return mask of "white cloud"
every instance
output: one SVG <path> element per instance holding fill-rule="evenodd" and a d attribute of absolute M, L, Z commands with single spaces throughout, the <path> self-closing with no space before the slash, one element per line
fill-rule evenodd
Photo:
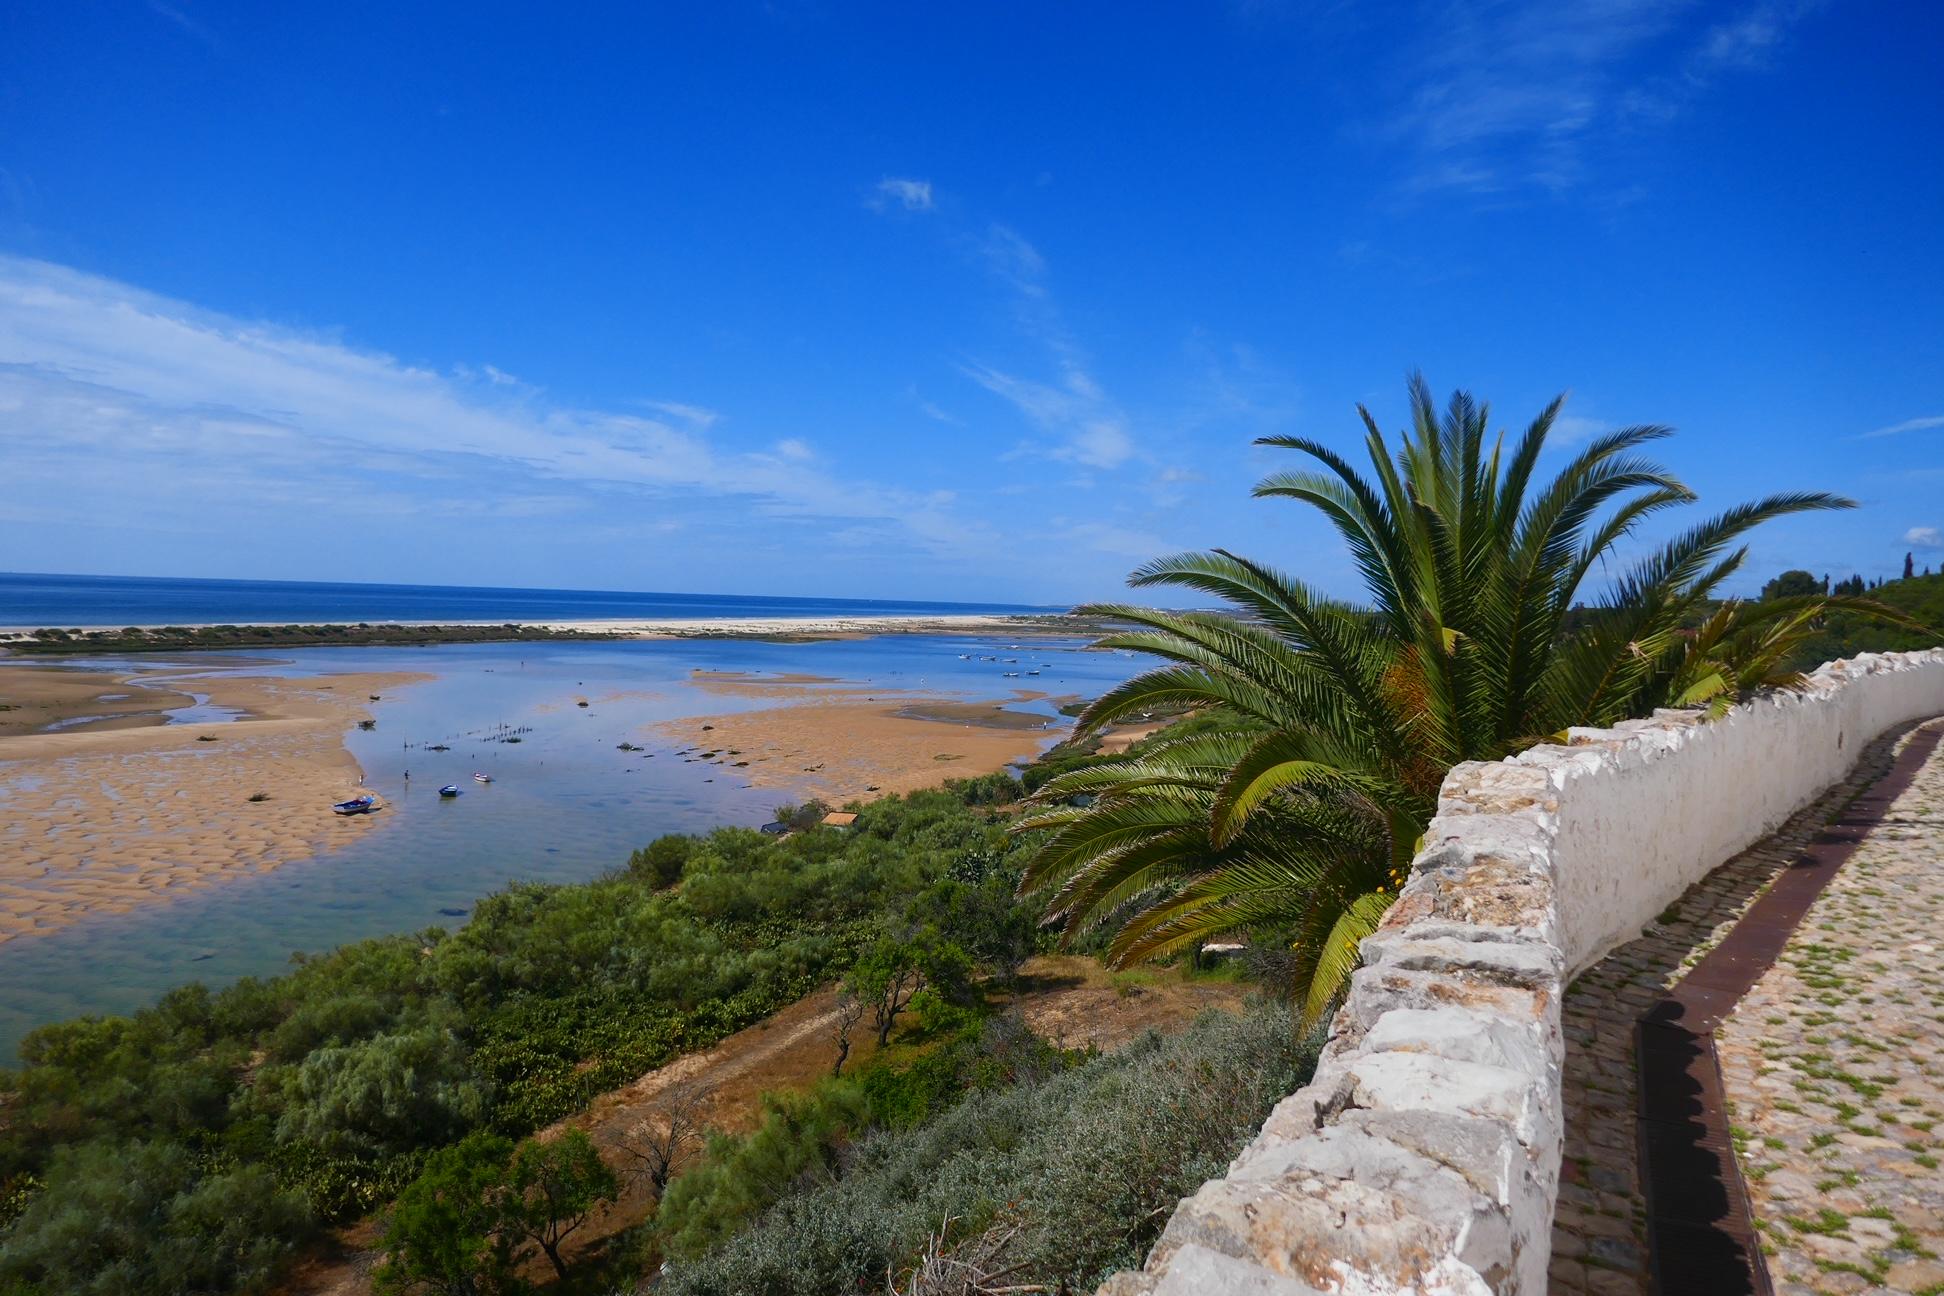
<path fill-rule="evenodd" d="M 1697 75 L 1713 68 L 1762 68 L 1785 40 L 1790 27 L 1822 4 L 1822 0 L 1766 0 L 1709 29 L 1691 60 L 1688 74 Z"/>
<path fill-rule="evenodd" d="M 1533 0 L 1469 3 L 1428 3 L 1400 27 L 1418 32 L 1392 72 L 1396 104 L 1377 132 L 1409 150 L 1407 192 L 1462 190 L 1488 195 L 1531 186 L 1559 192 L 1581 185 L 1590 172 L 1589 147 L 1631 124 L 1666 123 L 1724 72 L 1764 67 L 1800 20 L 1820 5 L 1818 0 L 1757 0 L 1726 20 L 1704 25 L 1686 0 L 1593 0 L 1575 5 Z"/>
<path fill-rule="evenodd" d="M 1916 526 L 1906 531 L 1902 538 L 1903 542 L 1917 548 L 1926 549 L 1944 549 L 1944 532 L 1934 526 Z"/>
<path fill-rule="evenodd" d="M 1054 442 L 1028 444 L 1020 452 L 1107 470 L 1118 467 L 1135 455 L 1135 446 L 1124 419 L 1105 398 L 1099 386 L 1083 370 L 1067 366 L 1058 385 L 1030 381 L 986 366 L 963 365 L 961 370 L 987 390 L 1010 403 L 1037 426 L 1055 436 Z"/>
<path fill-rule="evenodd" d="M 1864 438 L 1881 438 L 1909 432 L 1944 427 L 1944 415 L 1911 418 L 1899 423 L 1879 428 L 1864 434 Z"/>
<path fill-rule="evenodd" d="M 874 210 L 883 211 L 897 205 L 907 212 L 932 211 L 934 204 L 932 184 L 926 180 L 887 177 L 879 182 L 872 193 L 868 203 Z"/>
<path fill-rule="evenodd" d="M 1046 260 L 1030 242 L 1009 226 L 993 222 L 973 248 L 995 276 L 1014 290 L 1022 333 L 1045 352 L 1058 376 L 1051 382 L 1023 378 L 989 364 L 963 363 L 960 370 L 988 391 L 1007 401 L 1054 439 L 1022 445 L 1014 454 L 1035 455 L 1094 468 L 1113 469 L 1136 457 L 1137 449 L 1127 418 L 1088 369 L 1080 349 L 1069 336 L 1045 282 Z"/>
<path fill-rule="evenodd" d="M 585 510 L 630 492 L 677 506 L 734 507 L 779 519 L 841 519 L 877 529 L 905 548 L 963 555 L 988 538 L 989 527 L 955 515 L 937 497 L 820 471 L 800 437 L 782 438 L 771 453 L 731 450 L 708 439 L 715 412 L 674 401 L 649 404 L 667 418 L 565 405 L 487 365 L 442 374 L 326 337 L 220 315 L 58 265 L 0 255 L 0 477 L 12 491 L 57 510 L 80 491 L 109 492 L 158 519 L 247 502 L 269 521 L 285 508 L 352 512 L 400 498 L 429 513 L 489 506 L 524 512 Z M 68 522 L 91 526 L 87 505 L 76 505 Z"/>
<path fill-rule="evenodd" d="M 1573 445 L 1610 431 L 1614 426 L 1606 421 L 1582 416 L 1562 414 L 1555 419 L 1548 441 L 1549 446 L 1557 447 Z"/>
<path fill-rule="evenodd" d="M 979 244 L 979 250 L 989 266 L 1002 278 L 1023 294 L 1033 298 L 1044 298 L 1047 292 L 1042 282 L 1046 269 L 1045 259 L 1033 245 L 1016 231 L 1006 225 L 993 223 Z"/>

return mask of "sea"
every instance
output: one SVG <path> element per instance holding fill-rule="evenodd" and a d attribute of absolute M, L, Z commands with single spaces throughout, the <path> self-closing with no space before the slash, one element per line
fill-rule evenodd
<path fill-rule="evenodd" d="M 428 679 L 384 692 L 373 730 L 348 729 L 344 741 L 387 806 L 382 831 L 344 833 L 344 842 L 263 873 L 222 880 L 131 914 L 97 916 L 55 931 L 0 943 L 0 1065 L 12 1065 L 20 1038 L 35 1025 L 85 1014 L 129 1013 L 190 980 L 215 986 L 286 970 L 291 957 L 378 935 L 462 926 L 477 900 L 516 881 L 577 883 L 624 865 L 630 851 L 665 833 L 760 825 L 793 798 L 786 789 L 748 787 L 721 766 L 685 761 L 679 741 L 658 735 L 657 722 L 771 704 L 696 688 L 696 670 L 804 676 L 966 700 L 1004 699 L 1025 684 L 1050 696 L 1011 705 L 1057 718 L 1057 699 L 1097 696 L 1145 665 L 1125 653 L 1092 650 L 1085 638 L 997 634 L 900 634 L 794 643 L 724 638 L 315 648 L 48 659 L 76 670 L 168 670 L 174 687 L 195 698 L 197 680 L 225 672 L 299 677 L 348 672 L 412 672 Z M 436 588 L 416 603 L 399 587 L 0 576 L 0 624 L 62 626 L 266 621 L 587 618 L 597 606 L 627 616 L 801 616 L 1034 611 L 1016 606 Z M 443 782 L 466 788 L 453 802 L 436 795 Z M 491 771 L 491 785 L 470 782 L 473 770 Z M 156 587 L 179 586 L 173 601 Z M 494 739 L 517 731 L 518 745 Z"/>
<path fill-rule="evenodd" d="M 163 625 L 285 623 L 570 621 L 600 619 L 678 619 L 1050 613 L 1067 609 L 1032 605 L 610 591 L 10 573 L 0 573 L 0 627 L 65 629 Z"/>

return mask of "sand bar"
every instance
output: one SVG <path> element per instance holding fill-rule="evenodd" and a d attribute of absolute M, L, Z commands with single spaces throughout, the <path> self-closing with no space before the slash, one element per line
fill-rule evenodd
<path fill-rule="evenodd" d="M 212 705 L 242 713 L 235 720 L 165 724 L 167 707 L 192 700 L 165 679 L 169 671 L 87 672 L 0 664 L 0 704 L 16 708 L 0 714 L 13 722 L 0 732 L 0 942 L 58 929 L 90 915 L 127 912 L 241 872 L 264 871 L 384 827 L 385 815 L 341 819 L 329 806 L 360 791 L 361 772 L 343 743 L 345 731 L 372 713 L 369 698 L 423 677 L 396 673 L 360 673 L 301 680 L 217 675 L 193 681 Z M 104 725 L 100 717 L 126 711 L 139 718 L 128 725 Z"/>
<path fill-rule="evenodd" d="M 1066 721 L 1018 709 L 1018 704 L 1047 696 L 1031 690 L 1015 690 L 1005 697 L 972 701 L 799 677 L 752 677 L 730 672 L 696 672 L 692 681 L 703 690 L 739 697 L 759 697 L 777 704 L 762 708 L 669 720 L 650 727 L 656 737 L 680 745 L 679 758 L 718 766 L 747 783 L 840 804 L 935 786 L 947 779 L 975 777 L 1030 759 L 1067 730 Z"/>
<path fill-rule="evenodd" d="M 811 617 L 620 618 L 549 621 L 379 620 L 358 623 L 376 627 L 430 627 L 443 626 L 489 628 L 516 625 L 551 632 L 652 639 L 681 638 L 857 638 L 890 634 L 993 634 L 1019 636 L 1086 635 L 1099 631 L 1099 623 L 1064 613 L 1026 614 L 915 614 Z M 32 640 L 40 626 L 0 626 L 0 649 L 7 639 Z M 218 623 L 177 623 L 126 627 L 146 632 L 168 629 L 213 629 Z M 281 626 L 286 622 L 227 622 L 220 625 L 242 627 Z M 123 629 L 97 626 L 82 629 Z"/>

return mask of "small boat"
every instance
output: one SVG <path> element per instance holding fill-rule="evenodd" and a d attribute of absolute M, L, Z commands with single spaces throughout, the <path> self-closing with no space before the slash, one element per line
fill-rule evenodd
<path fill-rule="evenodd" d="M 379 808 L 377 798 L 371 795 L 364 795 L 342 802 L 333 804 L 332 808 L 335 814 L 342 816 L 365 814 L 370 813 Z"/>
<path fill-rule="evenodd" d="M 438 795 L 443 798 L 455 798 L 461 795 L 461 789 L 456 785 L 444 785 L 438 789 Z"/>
<path fill-rule="evenodd" d="M 481 772 L 476 772 L 472 775 L 473 781 L 483 784 L 489 784 L 493 781 L 493 777 L 489 774 Z"/>

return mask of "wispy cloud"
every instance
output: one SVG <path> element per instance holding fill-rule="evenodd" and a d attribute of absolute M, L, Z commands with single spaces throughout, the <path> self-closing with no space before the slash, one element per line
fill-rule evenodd
<path fill-rule="evenodd" d="M 1033 245 L 1015 230 L 1004 224 L 992 223 L 978 244 L 978 251 L 993 272 L 1023 295 L 1037 301 L 1044 301 L 1049 294 L 1043 281 L 1046 271 L 1046 260 Z"/>
<path fill-rule="evenodd" d="M 1042 351 L 1053 373 L 1051 378 L 1027 378 L 992 364 L 967 362 L 959 369 L 986 390 L 1008 402 L 1049 437 L 1021 444 L 1012 454 L 1047 458 L 1102 469 L 1118 468 L 1139 453 L 1127 417 L 1092 374 L 1080 347 L 1070 336 L 1046 282 L 1047 262 L 1035 246 L 1010 226 L 994 222 L 974 244 L 974 250 L 993 275 L 1015 294 L 1016 313 L 1023 335 Z"/>
<path fill-rule="evenodd" d="M 1765 67 L 1819 0 L 1756 0 L 1724 20 L 1710 22 L 1685 0 L 1592 0 L 1568 5 L 1539 0 L 1425 0 L 1415 20 L 1397 24 L 1418 33 L 1396 61 L 1391 74 L 1394 108 L 1381 120 L 1376 134 L 1407 151 L 1405 191 L 1455 190 L 1488 195 L 1535 187 L 1558 193 L 1588 180 L 1593 144 L 1633 124 L 1667 121 L 1724 73 Z"/>
<path fill-rule="evenodd" d="M 1136 454 L 1134 444 L 1125 422 L 1088 375 L 1077 368 L 1067 368 L 1057 384 L 1032 381 L 985 366 L 965 364 L 961 370 L 982 387 L 1011 404 L 1037 426 L 1054 436 L 1052 441 L 1026 443 L 1014 455 L 1034 455 L 1104 469 L 1117 468 Z"/>
<path fill-rule="evenodd" d="M 489 365 L 442 373 L 316 335 L 221 315 L 50 263 L 0 256 L 0 481 L 54 509 L 71 500 L 69 523 L 87 525 L 89 507 L 76 494 L 112 492 L 157 523 L 247 498 L 269 518 L 281 507 L 355 511 L 398 498 L 433 516 L 485 510 L 599 510 L 631 495 L 674 509 L 705 507 L 873 531 L 904 550 L 958 556 L 991 539 L 987 527 L 954 513 L 949 498 L 823 472 L 806 440 L 788 435 L 761 449 L 736 450 L 715 440 L 716 412 L 681 402 L 643 402 L 659 416 L 567 405 Z"/>
<path fill-rule="evenodd" d="M 963 420 L 955 416 L 935 403 L 918 395 L 914 388 L 912 395 L 920 411 L 928 418 L 949 426 L 964 426 Z"/>
<path fill-rule="evenodd" d="M 1862 434 L 1864 439 L 1894 436 L 1910 432 L 1926 430 L 1944 427 L 1944 415 L 1916 417 Z"/>
<path fill-rule="evenodd" d="M 887 177 L 876 185 L 867 201 L 873 210 L 884 211 L 897 207 L 909 212 L 923 212 L 932 210 L 934 206 L 933 186 L 929 180 Z"/>
<path fill-rule="evenodd" d="M 1903 542 L 1919 549 L 1944 549 L 1944 532 L 1934 526 L 1916 526 L 1906 531 L 1902 538 Z"/>
<path fill-rule="evenodd" d="M 156 0 L 148 0 L 147 6 L 150 10 L 201 42 L 213 48 L 218 47 L 219 43 L 213 31 L 179 7 Z"/>
<path fill-rule="evenodd" d="M 1184 546 L 1170 543 L 1149 532 L 1111 523 L 1094 521 L 1069 522 L 1063 519 L 1055 519 L 1055 537 L 1063 542 L 1119 558 L 1145 561 L 1162 554 L 1182 551 Z"/>

